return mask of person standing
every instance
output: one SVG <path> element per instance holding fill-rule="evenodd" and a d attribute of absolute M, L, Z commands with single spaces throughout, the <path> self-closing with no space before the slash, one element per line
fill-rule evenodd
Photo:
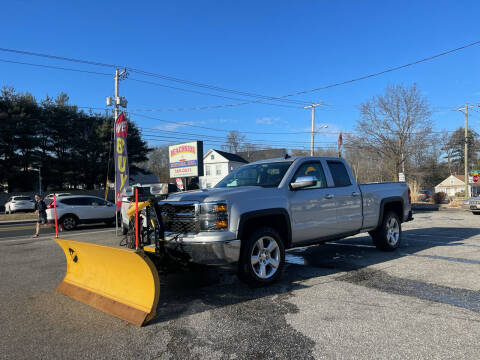
<path fill-rule="evenodd" d="M 33 238 L 37 238 L 39 237 L 40 225 L 45 225 L 47 221 L 46 206 L 45 202 L 41 199 L 40 195 L 36 194 L 35 197 L 35 212 L 38 216 L 36 224 L 36 232 L 33 236 Z"/>

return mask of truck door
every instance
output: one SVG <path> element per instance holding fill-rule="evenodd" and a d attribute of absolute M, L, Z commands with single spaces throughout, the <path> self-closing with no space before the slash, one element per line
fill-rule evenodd
<path fill-rule="evenodd" d="M 322 165 L 319 161 L 312 161 L 301 165 L 291 180 L 293 183 L 298 177 L 311 176 L 315 176 L 317 180 L 316 185 L 309 187 L 295 190 L 289 189 L 289 207 L 292 220 L 292 242 L 296 243 L 309 241 L 332 235 L 337 231 L 336 226 L 336 208 L 335 199 L 332 193 L 331 189 L 327 188 L 327 183 L 324 171 Z"/>
<path fill-rule="evenodd" d="M 353 184 L 343 161 L 327 160 L 326 162 L 332 178 L 334 186 L 331 190 L 335 197 L 336 203 L 338 234 L 359 231 L 362 226 L 362 199 L 360 190 L 357 184 Z"/>

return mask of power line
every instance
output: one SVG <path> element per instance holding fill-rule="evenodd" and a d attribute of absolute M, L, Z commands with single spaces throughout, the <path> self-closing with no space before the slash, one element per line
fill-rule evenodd
<path fill-rule="evenodd" d="M 0 62 L 11 63 L 30 66 L 46 68 L 61 70 L 68 71 L 86 73 L 100 75 L 112 76 L 112 74 L 85 70 L 70 68 L 57 66 L 49 65 L 38 64 L 23 62 L 16 61 L 4 59 L 0 59 Z"/>
<path fill-rule="evenodd" d="M 176 87 L 168 85 L 140 79 L 128 78 L 128 80 L 148 84 L 168 88 L 197 94 L 210 96 L 227 99 L 241 101 L 241 103 L 233 104 L 216 105 L 206 106 L 193 107 L 181 108 L 172 108 L 153 110 L 158 112 L 165 111 L 175 111 L 196 110 L 200 110 L 217 108 L 233 106 L 237 106 L 246 103 L 250 103 L 249 101 L 245 101 L 245 99 L 234 98 L 221 95 L 203 92 L 190 89 Z M 280 104 L 262 102 L 263 104 L 282 107 L 293 108 L 300 108 L 299 106 L 295 106 Z"/>
<path fill-rule="evenodd" d="M 222 88 L 214 86 L 176 78 L 160 74 L 153 73 L 130 67 L 124 67 L 129 71 L 153 77 L 161 78 L 165 80 L 183 83 L 188 85 L 206 88 L 218 91 L 233 93 L 250 97 L 259 97 L 265 100 L 272 98 L 268 96 L 258 94 L 254 94 L 237 90 Z M 0 48 L 0 51 L 32 56 L 41 57 L 58 60 L 80 63 L 90 65 L 114 68 L 123 67 L 119 65 L 103 63 L 94 61 L 72 58 L 54 55 L 21 50 L 4 48 Z M 288 99 L 286 102 L 295 103 L 299 105 L 304 105 L 309 102 Z"/>
<path fill-rule="evenodd" d="M 161 112 L 168 111 L 176 111 L 197 110 L 212 109 L 231 106 L 237 106 L 243 104 L 245 99 L 234 98 L 221 95 L 198 91 L 190 89 L 177 87 L 145 80 L 129 78 L 128 80 L 167 88 L 187 92 L 232 100 L 241 101 L 241 103 L 221 105 L 204 106 L 184 108 L 173 108 L 150 110 L 151 111 Z M 10 63 L 22 65 L 60 70 L 93 74 L 97 75 L 112 76 L 108 73 L 97 72 L 79 69 L 56 66 L 23 62 L 4 59 L 0 59 L 0 62 Z M 299 108 L 301 107 L 281 104 L 262 102 L 263 104 L 280 107 L 293 108 Z"/>
<path fill-rule="evenodd" d="M 155 77 L 170 81 L 179 82 L 192 86 L 208 88 L 213 90 L 234 93 L 241 95 L 253 97 L 261 97 L 261 100 L 255 100 L 248 102 L 239 103 L 231 106 L 236 106 L 275 100 L 285 100 L 286 98 L 314 92 L 352 83 L 370 78 L 376 77 L 384 74 L 402 69 L 440 57 L 480 44 L 480 40 L 427 57 L 402 65 L 348 80 L 335 83 L 312 89 L 299 91 L 276 97 L 271 97 L 218 87 L 214 86 L 176 78 L 160 74 L 145 71 L 129 67 L 126 67 L 129 71 L 138 73 L 146 76 Z M 110 64 L 58 56 L 13 49 L 0 48 L 1 51 L 26 55 L 42 57 L 64 61 L 68 61 L 92 65 L 108 67 L 119 67 L 118 65 Z M 307 104 L 307 102 L 303 102 L 295 101 L 299 104 Z"/>

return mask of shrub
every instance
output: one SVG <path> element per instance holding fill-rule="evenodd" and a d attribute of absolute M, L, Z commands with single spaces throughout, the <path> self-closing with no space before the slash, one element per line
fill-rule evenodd
<path fill-rule="evenodd" d="M 432 195 L 432 198 L 435 204 L 440 204 L 444 202 L 447 198 L 447 194 L 444 192 L 437 192 Z"/>

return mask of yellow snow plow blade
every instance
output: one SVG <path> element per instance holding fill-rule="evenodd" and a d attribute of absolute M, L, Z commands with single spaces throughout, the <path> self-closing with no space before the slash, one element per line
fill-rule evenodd
<path fill-rule="evenodd" d="M 138 251 L 111 247 L 84 242 L 60 239 L 54 239 L 62 248 L 66 257 L 67 266 L 65 278 L 57 287 L 57 291 L 91 306 L 136 325 L 141 326 L 154 317 L 159 298 L 160 284 L 157 270 L 152 262 L 143 251 Z"/>

